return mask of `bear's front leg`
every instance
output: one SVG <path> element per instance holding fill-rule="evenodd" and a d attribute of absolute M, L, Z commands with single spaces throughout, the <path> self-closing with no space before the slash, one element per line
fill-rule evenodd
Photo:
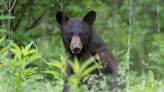
<path fill-rule="evenodd" d="M 108 49 L 104 48 L 100 48 L 96 50 L 96 53 L 99 57 L 103 67 L 103 73 L 106 74 L 116 75 L 117 73 L 117 62 L 114 58 L 110 52 L 108 52 Z"/>
<path fill-rule="evenodd" d="M 113 91 L 111 92 L 117 92 L 117 80 L 116 82 L 117 74 L 117 63 L 115 59 L 113 58 L 112 54 L 110 54 L 106 48 L 100 48 L 102 49 L 98 49 L 97 52 L 98 55 L 102 64 L 103 70 L 102 68 L 102 72 L 106 75 L 110 76 L 110 78 L 107 78 L 107 83 L 111 86 L 109 88 L 111 89 L 108 89 Z"/>

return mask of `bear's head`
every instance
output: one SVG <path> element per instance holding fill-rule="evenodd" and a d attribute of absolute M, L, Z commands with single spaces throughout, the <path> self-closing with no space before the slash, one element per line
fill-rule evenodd
<path fill-rule="evenodd" d="M 83 18 L 74 18 L 70 19 L 64 12 L 61 11 L 57 12 L 56 17 L 57 21 L 60 25 L 62 33 L 63 41 L 64 44 L 67 50 L 68 48 L 72 54 L 80 54 L 84 47 L 85 48 L 86 48 L 88 44 L 91 34 L 92 30 L 92 23 L 93 25 L 95 18 L 96 20 L 96 13 L 95 11 L 91 11 L 86 14 Z"/>

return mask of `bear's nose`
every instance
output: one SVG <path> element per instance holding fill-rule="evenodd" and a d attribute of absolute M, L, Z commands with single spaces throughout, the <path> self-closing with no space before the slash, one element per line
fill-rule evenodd
<path fill-rule="evenodd" d="M 80 51 L 80 47 L 76 47 L 73 49 L 74 53 L 79 53 Z"/>

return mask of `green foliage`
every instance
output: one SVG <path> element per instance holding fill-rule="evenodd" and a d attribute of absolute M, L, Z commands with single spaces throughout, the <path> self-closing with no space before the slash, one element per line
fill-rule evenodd
<path fill-rule="evenodd" d="M 14 19 L 14 16 L 8 16 L 4 15 L 6 16 L 0 16 L 0 20 L 10 19 Z"/>
<path fill-rule="evenodd" d="M 68 60 L 62 56 L 61 57 L 60 61 L 53 60 L 49 62 L 46 63 L 51 67 L 53 67 L 53 70 L 47 70 L 43 72 L 49 74 L 50 74 L 54 76 L 55 80 L 56 78 L 58 82 L 59 81 L 62 83 L 64 83 L 65 80 L 68 79 L 68 84 L 69 84 L 71 88 L 69 88 L 73 91 L 74 89 L 74 92 L 83 92 L 84 90 L 84 88 L 82 84 L 81 85 L 81 80 L 86 76 L 88 75 L 96 69 L 100 69 L 101 68 L 99 63 L 98 62 L 94 62 L 95 58 L 96 59 L 98 60 L 98 56 L 94 57 L 91 58 L 86 61 L 82 64 L 79 62 L 77 57 L 75 55 L 74 60 L 74 62 L 72 62 Z M 66 78 L 66 63 L 68 62 L 72 68 L 74 73 Z"/>
<path fill-rule="evenodd" d="M 57 80 L 64 80 L 66 75 L 66 61 L 64 57 L 62 55 L 60 61 L 52 60 L 49 62 L 47 62 L 48 66 L 52 67 L 55 69 L 53 70 L 49 70 L 43 71 L 48 74 L 52 74 L 54 77 L 55 78 L 59 79 Z M 64 82 L 65 81 L 63 81 L 63 82 Z"/>
<path fill-rule="evenodd" d="M 74 62 L 72 63 L 73 62 L 69 62 L 69 63 L 71 66 L 73 70 L 74 74 L 70 75 L 68 79 L 69 83 L 70 86 L 71 84 L 71 88 L 72 87 L 70 92 L 84 92 L 85 90 L 84 91 L 84 87 L 81 83 L 81 80 L 87 75 L 88 75 L 97 69 L 100 69 L 101 67 L 99 63 L 94 61 L 97 60 L 95 59 L 99 60 L 98 57 L 97 55 L 97 57 L 93 57 L 85 61 L 81 64 L 78 60 L 77 56 L 74 57 Z"/>
<path fill-rule="evenodd" d="M 162 92 L 163 89 L 164 91 L 164 87 L 162 86 L 164 86 L 164 82 L 156 80 L 155 80 L 154 76 L 155 77 L 152 71 L 149 71 L 147 75 L 143 75 L 143 77 L 141 80 L 140 78 L 137 84 L 132 84 L 129 89 L 131 92 Z"/>
<path fill-rule="evenodd" d="M 42 71 L 38 71 L 39 69 L 43 67 L 37 66 L 29 66 L 36 63 L 40 61 L 41 56 L 42 55 L 38 53 L 38 48 L 35 49 L 32 47 L 34 43 L 32 42 L 25 46 L 26 47 L 21 47 L 16 44 L 12 42 L 10 42 L 4 46 L 0 50 L 0 82 L 1 82 L 0 86 L 0 90 L 3 90 L 3 92 L 43 92 L 47 91 L 49 92 L 54 91 L 61 92 L 63 88 L 65 79 L 68 79 L 68 84 L 72 86 L 70 90 L 76 92 L 90 92 L 101 91 L 106 92 L 108 87 L 107 83 L 106 85 L 106 80 L 110 77 L 108 76 L 104 76 L 104 78 L 95 80 L 96 76 L 94 75 L 89 75 L 90 73 L 96 69 L 98 69 L 102 67 L 98 63 L 92 62 L 96 59 L 99 60 L 98 56 L 90 58 L 82 64 L 79 62 L 77 57 L 74 57 L 74 61 L 72 62 L 66 59 L 65 56 L 61 56 L 59 61 L 57 60 L 51 60 L 45 64 L 49 65 L 48 66 L 46 70 Z M 119 92 L 128 92 L 126 91 L 135 92 L 162 92 L 163 89 L 164 91 L 164 84 L 163 80 L 156 80 L 155 76 L 153 72 L 154 71 L 148 71 L 150 72 L 141 75 L 141 78 L 135 76 L 138 76 L 136 72 L 131 70 L 130 75 L 130 86 L 126 87 L 126 85 L 127 81 L 126 76 L 126 66 L 123 64 L 119 65 L 122 70 L 123 71 L 120 71 L 121 76 L 117 78 L 119 79 L 118 84 L 123 85 L 125 86 L 124 88 L 123 86 L 118 89 Z M 66 77 L 66 63 L 70 64 L 73 69 L 74 73 L 73 75 Z M 43 77 L 46 73 L 47 74 L 53 75 L 53 81 L 44 81 Z M 4 43 L 6 41 L 4 36 L 0 40 L 0 44 Z M 155 55 L 151 56 L 150 60 L 156 60 L 151 58 L 157 56 Z M 87 81 L 87 83 L 82 85 L 81 80 L 85 82 Z M 45 63 L 41 62 L 39 62 L 43 64 Z M 92 65 L 91 66 L 92 63 L 96 63 Z M 163 46 L 162 44 L 161 47 Z M 5 87 L 10 87 L 8 88 Z"/>
<path fill-rule="evenodd" d="M 74 74 L 80 78 L 82 78 L 87 75 L 94 71 L 96 69 L 100 69 L 100 65 L 99 62 L 95 62 L 96 59 L 99 60 L 97 55 L 97 57 L 92 57 L 86 61 L 85 61 L 81 64 L 78 60 L 78 59 L 75 55 L 74 60 L 73 64 L 72 62 L 69 62 L 74 71 Z M 91 65 L 92 64 L 94 65 Z"/>
<path fill-rule="evenodd" d="M 159 62 L 164 60 L 164 37 L 161 35 L 154 35 L 155 40 L 154 40 L 152 44 L 153 44 L 153 47 L 152 52 L 151 52 L 148 54 L 149 58 L 149 65 L 147 65 L 148 68 L 154 71 L 154 73 L 158 75 L 157 77 L 163 76 L 162 77 L 164 76 L 164 73 L 159 71 L 163 71 L 164 62 Z"/>
<path fill-rule="evenodd" d="M 69 84 L 72 85 L 72 90 L 80 92 L 107 92 L 106 77 L 100 80 L 96 79 L 94 75 L 89 75 L 95 68 L 100 67 L 99 64 L 90 65 L 95 57 L 93 57 L 81 64 L 76 57 L 71 61 L 67 59 L 64 48 L 62 45 L 62 39 L 60 30 L 55 20 L 55 13 L 62 8 L 57 1 L 64 1 L 63 6 L 64 4 L 63 10 L 71 17 L 77 17 L 75 16 L 83 17 L 88 10 L 95 10 L 97 13 L 96 19 L 94 26 L 99 33 L 118 61 L 120 78 L 118 76 L 119 92 L 163 92 L 164 88 L 164 67 L 164 24 L 164 19 L 163 15 L 164 11 L 164 4 L 162 0 L 159 0 L 158 7 L 156 0 L 132 0 L 132 26 L 129 25 L 129 0 L 70 0 L 72 1 L 64 0 L 41 0 L 18 0 L 11 11 L 9 16 L 7 7 L 11 6 L 15 0 L 2 0 L 6 3 L 1 2 L 1 6 L 0 11 L 2 15 L 0 15 L 0 63 L 0 92 L 61 92 L 66 78 L 69 80 Z M 126 51 L 128 48 L 128 31 L 129 27 L 132 29 L 131 36 L 130 66 L 129 74 L 130 78 L 127 77 L 128 71 L 128 64 L 126 60 Z M 73 69 L 74 75 L 67 77 L 65 72 L 66 70 L 66 63 L 69 63 Z M 81 84 L 80 80 L 83 78 L 87 83 L 85 84 Z M 159 12 L 159 16 L 157 16 L 157 7 Z M 158 28 L 161 32 L 157 33 Z M 157 17 L 159 17 L 159 21 L 157 21 Z M 9 40 L 9 32 L 11 37 Z M 4 35 L 8 35 L 5 38 Z"/>
<path fill-rule="evenodd" d="M 38 59 L 42 57 L 41 56 L 40 54 L 37 54 L 37 49 L 33 49 L 31 48 L 32 44 L 33 43 L 31 43 L 24 47 L 21 47 L 21 48 L 16 44 L 12 42 L 9 42 L 8 44 L 1 49 L 0 50 L 0 78 L 2 83 L 5 83 L 6 86 L 12 85 L 11 88 L 7 89 L 6 90 L 5 88 L 6 92 L 23 92 L 27 87 L 28 89 L 29 84 L 33 81 L 40 78 L 40 75 L 36 75 L 36 73 L 38 69 L 38 67 L 28 67 L 28 65 L 32 64 L 34 62 L 38 61 Z M 4 37 L 0 39 L 0 43 L 2 43 L 4 41 L 5 37 Z"/>

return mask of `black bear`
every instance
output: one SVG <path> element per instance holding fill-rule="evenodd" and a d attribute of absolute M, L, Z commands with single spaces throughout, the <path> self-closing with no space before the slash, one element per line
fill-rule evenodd
<path fill-rule="evenodd" d="M 114 59 L 112 55 L 109 51 L 106 45 L 102 39 L 92 26 L 96 18 L 96 13 L 95 11 L 91 11 L 86 14 L 83 18 L 74 18 L 70 19 L 64 12 L 61 11 L 57 12 L 56 17 L 57 21 L 60 25 L 63 42 L 64 45 L 67 53 L 72 57 L 77 54 L 79 61 L 81 61 L 81 62 L 95 55 L 97 55 L 99 56 L 102 63 L 102 68 L 103 66 L 102 73 L 107 74 L 116 75 L 117 71 L 117 63 L 115 59 Z M 70 75 L 72 72 L 71 67 L 68 66 L 67 70 L 67 74 Z"/>

